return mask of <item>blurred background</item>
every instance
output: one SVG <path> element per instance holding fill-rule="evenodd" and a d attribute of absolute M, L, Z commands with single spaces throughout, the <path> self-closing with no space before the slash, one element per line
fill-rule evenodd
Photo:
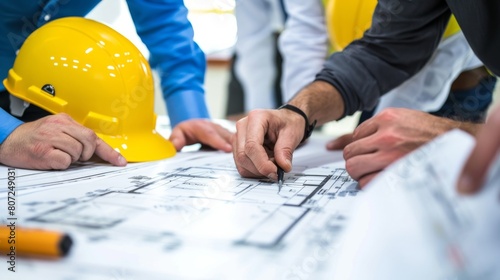
<path fill-rule="evenodd" d="M 194 28 L 195 40 L 206 54 L 208 65 L 205 81 L 206 98 L 212 118 L 223 119 L 228 117 L 228 102 L 233 102 L 230 96 L 237 93 L 231 91 L 229 84 L 231 80 L 231 61 L 233 57 L 238 28 L 234 11 L 236 0 L 183 0 L 189 11 L 189 18 Z M 87 17 L 106 23 L 127 37 L 138 46 L 145 56 L 149 56 L 148 51 L 137 35 L 125 0 L 107 0 L 100 3 Z M 337 136 L 352 131 L 360 115 L 357 114 L 337 122 L 333 122 L 322 127 L 321 130 L 327 134 Z M 166 115 L 164 102 L 159 90 L 157 90 L 155 110 L 158 115 Z M 497 86 L 494 102 L 498 103 L 500 86 Z M 159 89 L 159 83 L 156 88 Z"/>
<path fill-rule="evenodd" d="M 206 80 L 207 99 L 211 113 L 214 118 L 224 118 L 226 102 L 225 104 L 227 92 L 226 88 L 229 76 L 227 71 L 236 39 L 236 21 L 233 14 L 234 0 L 186 0 L 185 3 L 189 10 L 189 18 L 195 31 L 195 40 L 200 46 L 207 56 L 209 63 L 209 67 Z M 112 27 L 134 42 L 145 56 L 149 57 L 148 51 L 138 36 L 133 23 L 125 0 L 111 0 L 107 1 L 102 1 L 87 17 L 103 22 Z M 165 114 L 165 108 L 161 95 L 157 95 L 156 99 L 157 103 L 155 109 L 158 115 Z M 158 89 L 156 94 L 161 94 Z"/>

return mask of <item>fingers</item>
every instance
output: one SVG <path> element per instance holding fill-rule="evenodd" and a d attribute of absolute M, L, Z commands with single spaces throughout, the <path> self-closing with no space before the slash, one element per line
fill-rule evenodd
<path fill-rule="evenodd" d="M 361 124 L 356 128 L 352 134 L 348 134 L 340 137 L 336 145 L 340 146 L 346 144 L 343 148 L 343 155 L 346 160 L 352 157 L 364 154 L 372 153 L 378 150 L 378 146 L 380 143 L 379 137 L 372 137 L 377 133 L 378 129 L 378 125 L 377 121 L 373 119 L 369 119 Z"/>
<path fill-rule="evenodd" d="M 232 133 L 221 126 L 210 121 L 202 119 L 198 119 L 194 120 L 185 121 L 177 125 L 173 130 L 169 139 L 173 144 L 178 152 L 185 146 L 200 143 L 207 145 L 215 149 L 229 152 L 232 150 L 231 139 Z"/>
<path fill-rule="evenodd" d="M 215 149 L 220 150 L 226 152 L 231 152 L 232 150 L 231 139 L 232 133 L 226 129 L 219 125 L 214 123 L 211 123 L 211 127 L 209 131 L 207 131 L 206 139 L 205 143 Z"/>
<path fill-rule="evenodd" d="M 236 124 L 236 128 L 237 132 L 233 138 L 233 156 L 237 169 L 241 176 L 246 177 L 262 177 L 263 175 L 259 173 L 250 159 L 247 155 L 245 149 L 246 138 L 248 118 L 244 118 L 239 120 Z"/>
<path fill-rule="evenodd" d="M 249 114 L 245 146 L 245 153 L 259 173 L 269 178 L 277 179 L 277 165 L 287 172 L 291 171 L 292 167 L 291 162 L 293 152 L 299 143 L 303 136 L 303 130 L 298 130 L 291 126 L 286 126 L 282 119 L 289 120 L 293 123 L 303 123 L 302 117 L 293 112 L 284 111 L 254 111 Z M 276 163 L 271 160 L 271 157 L 275 157 Z"/>
<path fill-rule="evenodd" d="M 2 144 L 0 151 L 0 159 L 2 163 L 15 167 L 35 169 L 65 169 L 69 167 L 71 163 L 80 160 L 87 160 L 91 158 L 94 153 L 103 159 L 115 165 L 122 166 L 127 163 L 122 156 L 105 143 L 91 130 L 82 126 L 65 114 L 59 114 L 46 117 L 33 122 L 26 123 L 16 128 Z"/>
<path fill-rule="evenodd" d="M 277 166 L 271 161 L 269 156 L 264 147 L 264 138 L 269 136 L 269 121 L 272 116 L 271 116 L 263 111 L 252 111 L 247 119 L 246 136 L 244 143 L 244 148 L 245 154 L 252 163 L 247 165 L 253 165 L 253 169 L 261 176 L 265 176 L 269 178 L 277 179 Z M 274 142 L 276 137 L 271 137 L 270 143 Z"/>
<path fill-rule="evenodd" d="M 46 160 L 45 164 L 49 166 L 44 166 L 36 169 L 43 169 L 64 170 L 66 169 L 74 162 L 71 155 L 67 153 L 57 149 L 52 149 L 47 152 L 45 156 Z"/>
<path fill-rule="evenodd" d="M 245 161 L 247 162 L 246 167 L 255 174 L 260 177 L 264 176 L 273 179 L 277 179 L 277 165 L 270 159 L 272 155 L 269 155 L 264 146 L 264 141 L 266 137 L 269 137 L 269 123 L 268 121 L 271 116 L 263 111 L 252 111 L 247 119 L 246 133 L 243 145 L 244 153 L 247 158 Z M 271 139 L 267 139 L 270 145 L 272 145 L 276 137 L 272 136 Z M 270 149 L 272 152 L 272 147 Z"/>
<path fill-rule="evenodd" d="M 96 134 L 90 129 L 79 124 L 66 114 L 57 114 L 59 115 L 50 116 L 39 120 L 38 124 L 39 126 L 37 130 L 42 135 L 47 134 L 47 138 L 40 138 L 36 141 L 42 142 L 47 141 L 55 149 L 68 154 L 71 158 L 71 162 L 75 162 L 79 160 L 85 161 L 91 158 L 95 149 L 95 142 L 97 138 Z"/>
<path fill-rule="evenodd" d="M 366 187 L 370 181 L 371 182 L 380 172 L 374 172 L 369 174 L 368 174 L 361 177 L 358 181 L 359 186 L 362 188 Z"/>
<path fill-rule="evenodd" d="M 353 141 L 367 137 L 377 132 L 379 125 L 378 126 L 379 119 L 378 121 L 378 116 L 374 116 L 374 117 L 367 120 L 362 123 L 353 131 L 352 138 Z"/>
<path fill-rule="evenodd" d="M 349 144 L 353 141 L 352 138 L 353 133 L 349 133 L 341 136 L 335 139 L 328 142 L 326 146 L 327 150 L 341 150 L 343 149 Z"/>
<path fill-rule="evenodd" d="M 57 116 L 64 117 L 68 123 L 68 125 L 62 127 L 64 132 L 72 138 L 80 143 L 79 145 L 69 146 L 65 146 L 64 151 L 72 155 L 73 162 L 79 160 L 86 161 L 90 159 L 94 153 L 96 141 L 98 138 L 94 131 L 81 125 L 78 123 L 68 115 L 64 114 L 61 114 Z M 76 156 L 74 155 L 76 152 Z"/>
<path fill-rule="evenodd" d="M 361 179 L 360 185 L 365 186 L 361 184 L 368 180 L 362 180 L 366 176 L 370 174 L 379 172 L 385 169 L 389 165 L 396 160 L 401 156 L 398 152 L 377 152 L 369 154 L 364 154 L 350 158 L 346 160 L 346 169 L 349 174 L 355 181 L 360 181 Z"/>
<path fill-rule="evenodd" d="M 293 151 L 297 148 L 298 144 L 301 140 L 301 136 L 298 131 L 289 129 L 290 128 L 285 128 L 279 132 L 274 149 L 274 157 L 276 161 L 277 165 L 278 165 L 286 172 L 290 172 L 292 169 L 292 165 Z"/>
<path fill-rule="evenodd" d="M 288 121 L 287 123 L 283 122 L 280 126 L 276 126 L 274 133 L 268 133 L 269 140 L 276 142 L 273 151 L 276 164 L 286 172 L 290 172 L 292 169 L 292 159 L 294 150 L 299 146 L 304 135 L 302 125 L 304 121 L 300 115 L 294 112 L 287 110 L 279 110 L 279 115 L 276 116 Z M 293 126 L 293 124 L 298 125 L 300 128 Z"/>
<path fill-rule="evenodd" d="M 276 160 L 276 164 L 280 167 L 286 172 L 290 172 L 292 169 L 292 164 L 293 152 L 295 149 L 296 142 L 291 140 L 289 137 L 279 137 L 277 140 L 274 150 L 275 160 Z"/>
<path fill-rule="evenodd" d="M 68 123 L 67 125 L 61 128 L 68 137 L 60 137 L 63 141 L 56 142 L 54 147 L 66 153 L 71 156 L 72 162 L 75 162 L 79 160 L 83 161 L 87 161 L 95 154 L 105 161 L 117 166 L 125 166 L 127 163 L 125 159 L 120 154 L 99 138 L 97 136 L 94 131 L 79 124 L 67 115 L 61 113 L 60 117 L 65 118 Z"/>
<path fill-rule="evenodd" d="M 458 181 L 458 190 L 463 193 L 470 194 L 479 190 L 484 182 L 488 170 L 500 149 L 500 130 L 497 128 L 500 127 L 500 107 L 497 107 L 496 109 L 488 119 L 487 122 L 478 133 L 476 141 L 476 144 L 464 166 L 462 173 Z"/>
<path fill-rule="evenodd" d="M 182 129 L 182 125 L 184 125 L 182 123 L 178 125 L 172 130 L 172 132 L 169 138 L 169 139 L 172 143 L 177 151 L 180 151 L 183 147 L 187 145 L 187 141 Z"/>
<path fill-rule="evenodd" d="M 95 144 L 95 154 L 102 159 L 116 166 L 125 166 L 127 163 L 126 159 L 119 153 L 99 138 L 97 136 Z"/>
<path fill-rule="evenodd" d="M 267 177 L 273 179 L 277 179 L 277 164 L 287 171 L 291 171 L 291 166 L 292 152 L 296 147 L 303 136 L 303 128 L 297 129 L 302 119 L 298 114 L 286 112 L 285 110 L 256 110 L 249 113 L 248 117 L 242 119 L 236 123 L 236 132 L 233 144 L 233 155 L 239 174 L 245 177 Z"/>
<path fill-rule="evenodd" d="M 377 137 L 367 137 L 369 138 L 365 138 L 355 141 L 351 142 L 351 143 L 344 147 L 343 154 L 345 160 L 347 160 L 353 157 L 359 156 L 365 154 L 370 154 L 374 153 L 379 150 L 378 147 L 381 144 L 378 141 Z"/>
<path fill-rule="evenodd" d="M 82 159 L 82 154 L 85 148 L 87 154 L 91 148 L 92 149 L 90 142 L 86 141 L 86 139 L 79 139 L 71 135 L 71 133 L 65 134 L 67 133 L 62 133 L 58 137 L 51 140 L 50 144 L 51 148 L 64 153 L 70 157 L 71 163 L 75 162 L 79 160 L 88 160 L 92 154 L 94 150 L 90 150 L 91 153 L 89 157 L 85 159 Z M 54 169 L 60 169 L 59 167 Z M 57 152 L 54 156 L 58 154 Z"/>

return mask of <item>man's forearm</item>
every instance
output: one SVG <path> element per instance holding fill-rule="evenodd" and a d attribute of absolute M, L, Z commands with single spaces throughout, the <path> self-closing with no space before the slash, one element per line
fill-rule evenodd
<path fill-rule="evenodd" d="M 481 123 L 463 122 L 461 122 L 457 121 L 457 128 L 458 128 L 472 135 L 472 136 L 476 136 L 478 131 L 485 125 Z"/>
<path fill-rule="evenodd" d="M 344 113 L 344 102 L 340 94 L 335 87 L 328 83 L 323 81 L 315 81 L 304 88 L 288 103 L 297 107 L 304 111 L 308 117 L 310 121 L 317 120 L 317 124 L 320 125 L 330 121 L 339 119 Z"/>

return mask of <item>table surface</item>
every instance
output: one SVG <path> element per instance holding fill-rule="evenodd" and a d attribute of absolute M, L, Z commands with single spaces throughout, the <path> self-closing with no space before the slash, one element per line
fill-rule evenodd
<path fill-rule="evenodd" d="M 169 159 L 153 162 L 130 164 L 126 167 L 115 167 L 100 163 L 76 164 L 66 171 L 35 171 L 15 169 L 16 190 L 15 194 L 16 210 L 13 216 L 7 216 L 3 210 L 0 218 L 15 217 L 18 226 L 48 229 L 67 233 L 75 240 L 68 256 L 55 260 L 17 257 L 15 264 L 17 271 L 13 273 L 7 269 L 6 257 L 0 257 L 0 279 L 40 279 L 40 275 L 56 279 L 250 279 L 305 278 L 316 278 L 329 273 L 327 264 L 333 254 L 336 238 L 343 227 L 358 192 L 356 183 L 346 173 L 341 153 L 327 151 L 324 147 L 327 138 L 316 135 L 294 153 L 294 169 L 285 175 L 285 182 L 280 194 L 276 182 L 265 179 L 244 179 L 237 173 L 231 154 L 215 151 L 184 151 Z M 0 185 L 7 185 L 8 169 L 0 166 Z M 7 207 L 8 193 L 5 188 L 0 191 L 0 205 Z"/>

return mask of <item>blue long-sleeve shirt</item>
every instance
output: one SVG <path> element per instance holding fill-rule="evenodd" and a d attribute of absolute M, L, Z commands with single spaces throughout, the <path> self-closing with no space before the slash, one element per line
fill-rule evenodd
<path fill-rule="evenodd" d="M 150 66 L 157 70 L 161 79 L 161 86 L 171 124 L 174 126 L 184 120 L 195 118 L 209 118 L 209 113 L 205 102 L 203 85 L 206 66 L 205 56 L 199 47 L 193 40 L 193 29 L 187 18 L 187 10 L 182 0 L 126 0 L 138 34 L 150 52 Z M 0 74 L 2 80 L 6 77 L 9 69 L 13 66 L 17 51 L 30 33 L 47 22 L 59 18 L 71 16 L 86 16 L 101 0 L 18 0 L 0 1 L 0 37 L 3 41 L 0 45 Z M 10 116 L 1 111 L 0 132 L 0 144 L 20 123 Z M 0 91 L 4 90 L 4 86 L 0 83 Z"/>

